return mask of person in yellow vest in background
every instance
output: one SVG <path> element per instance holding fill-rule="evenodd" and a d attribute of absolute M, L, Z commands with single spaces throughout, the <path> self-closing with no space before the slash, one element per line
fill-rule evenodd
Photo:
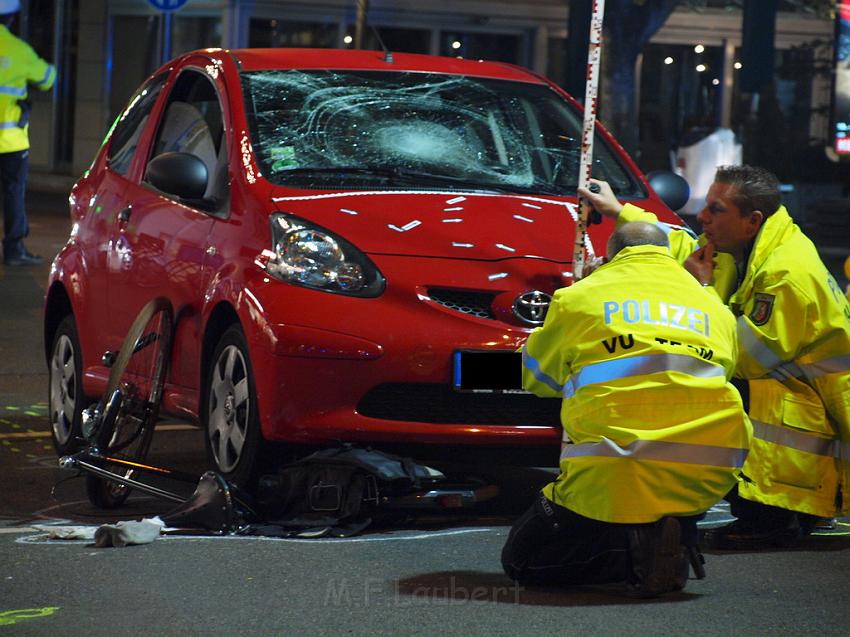
<path fill-rule="evenodd" d="M 686 585 L 690 564 L 704 577 L 697 546 L 697 520 L 732 488 L 748 451 L 751 430 L 739 394 L 729 382 L 737 356 L 734 316 L 715 295 L 708 292 L 670 256 L 666 235 L 654 225 L 640 222 L 620 226 L 609 240 L 606 263 L 572 286 L 556 291 L 542 327 L 532 332 L 523 348 L 523 387 L 541 397 L 562 397 L 561 422 L 571 443 L 563 446 L 558 479 L 546 486 L 532 507 L 514 524 L 502 553 L 503 568 L 509 576 L 524 585 L 563 585 L 625 582 L 629 593 L 649 597 L 681 589 Z"/>
<path fill-rule="evenodd" d="M 24 239 L 30 232 L 24 203 L 28 169 L 29 143 L 28 131 L 29 117 L 28 84 L 32 84 L 40 90 L 48 90 L 53 86 L 56 76 L 55 68 L 40 58 L 28 44 L 11 33 L 10 29 L 20 10 L 20 0 L 0 0 L 0 180 L 4 221 L 3 254 L 4 264 L 8 266 L 41 264 L 43 258 L 29 253 L 24 244 Z"/>
<path fill-rule="evenodd" d="M 753 426 L 753 443 L 743 471 L 744 479 L 727 497 L 737 522 L 712 534 L 715 545 L 726 549 L 792 544 L 815 528 L 821 520 L 850 513 L 850 303 L 819 257 L 815 247 L 794 222 L 781 202 L 778 179 L 766 170 L 749 166 L 719 167 L 704 208 L 697 217 L 704 230 L 698 242 L 684 231 L 659 224 L 668 230 L 672 253 L 700 282 L 711 287 L 737 316 L 739 347 L 736 376 L 748 380 L 740 385 Z M 606 182 L 597 182 L 600 192 L 580 191 L 599 212 L 620 224 L 638 220 L 656 222 L 655 216 L 631 204 L 621 205 Z"/>

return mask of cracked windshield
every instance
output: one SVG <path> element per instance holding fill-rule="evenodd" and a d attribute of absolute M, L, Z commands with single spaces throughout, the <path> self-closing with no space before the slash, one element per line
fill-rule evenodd
<path fill-rule="evenodd" d="M 530 193 L 573 196 L 577 185 L 582 123 L 579 113 L 546 85 L 421 73 L 279 70 L 243 73 L 242 77 L 254 151 L 263 174 L 274 183 L 293 187 L 371 189 L 454 189 Z M 594 144 L 594 177 L 609 181 L 619 196 L 643 196 L 642 188 L 597 135 Z"/>

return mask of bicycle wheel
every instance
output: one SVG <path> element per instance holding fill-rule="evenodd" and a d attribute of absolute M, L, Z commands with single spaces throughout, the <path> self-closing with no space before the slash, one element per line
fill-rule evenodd
<path fill-rule="evenodd" d="M 167 299 L 157 297 L 144 307 L 130 328 L 111 369 L 106 391 L 100 405 L 100 413 L 104 415 L 95 437 L 95 444 L 102 455 L 137 462 L 143 461 L 147 455 L 158 414 L 171 348 L 173 315 L 171 306 Z M 87 476 L 86 487 L 89 499 L 96 506 L 103 508 L 117 508 L 127 499 L 131 489 L 115 482 L 95 476 Z M 113 464 L 109 468 L 127 478 L 132 478 L 136 470 Z"/>

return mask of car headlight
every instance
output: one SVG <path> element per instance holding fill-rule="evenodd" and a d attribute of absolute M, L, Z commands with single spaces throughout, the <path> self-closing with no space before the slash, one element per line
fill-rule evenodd
<path fill-rule="evenodd" d="M 273 244 L 271 254 L 264 252 L 269 257 L 264 266 L 267 272 L 278 279 L 295 284 L 330 292 L 365 297 L 379 296 L 383 291 L 385 280 L 376 267 L 366 255 L 344 239 L 310 222 L 287 214 L 276 213 L 271 216 L 271 224 Z"/>

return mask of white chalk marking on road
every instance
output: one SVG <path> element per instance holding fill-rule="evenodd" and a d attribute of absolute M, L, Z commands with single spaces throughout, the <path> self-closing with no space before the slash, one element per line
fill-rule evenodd
<path fill-rule="evenodd" d="M 472 528 L 447 531 L 423 532 L 417 532 L 411 535 L 395 535 L 388 537 L 319 538 L 284 538 L 265 536 L 237 535 L 226 535 L 222 536 L 214 535 L 161 535 L 157 541 L 164 540 L 170 541 L 177 540 L 246 540 L 284 542 L 303 544 L 331 544 L 421 540 L 460 535 L 466 535 L 476 533 L 497 532 L 501 529 L 489 528 Z M 91 540 L 65 540 L 49 539 L 46 533 L 40 533 L 17 538 L 14 542 L 22 544 L 38 544 L 61 545 L 74 544 L 79 545 L 83 542 L 90 544 Z M 20 532 L 31 532 L 22 527 Z"/>

